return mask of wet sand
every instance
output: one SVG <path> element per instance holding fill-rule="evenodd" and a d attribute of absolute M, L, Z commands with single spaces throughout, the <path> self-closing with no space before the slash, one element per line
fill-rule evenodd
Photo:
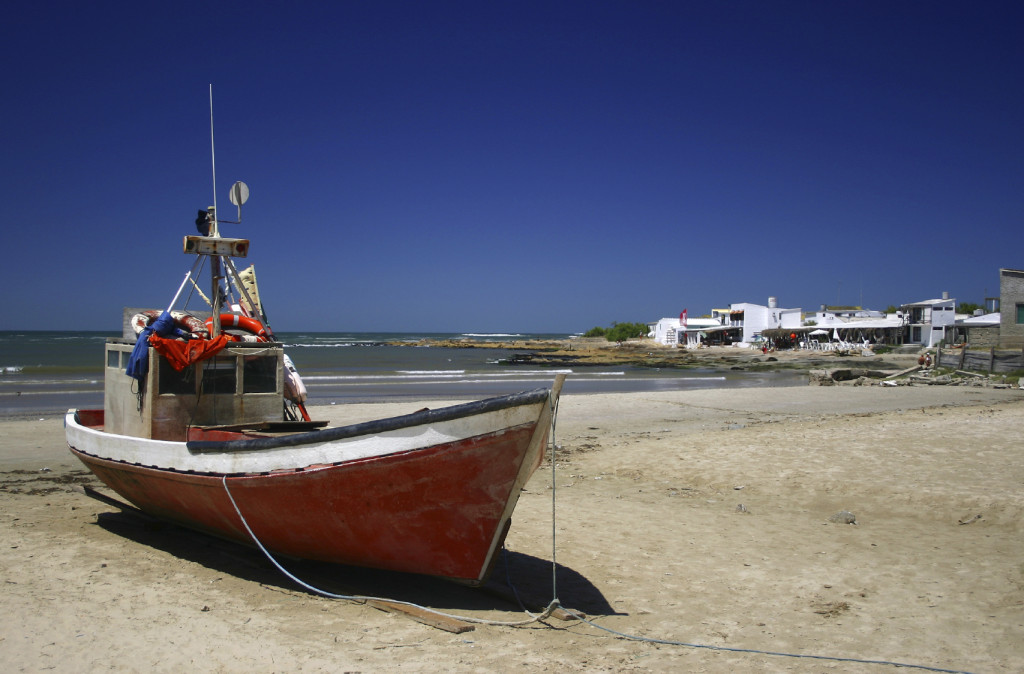
<path fill-rule="evenodd" d="M 8 671 L 392 671 L 397 665 L 408 671 L 707 671 L 879 672 L 890 666 L 627 640 L 598 627 L 644 638 L 733 649 L 905 663 L 954 670 L 1013 672 L 1024 670 L 1024 449 L 1024 390 L 927 386 L 859 386 L 564 396 L 559 410 L 554 481 L 549 465 L 537 472 L 520 501 L 494 580 L 509 579 L 536 609 L 552 598 L 552 483 L 556 508 L 557 594 L 564 606 L 582 611 L 597 625 L 553 618 L 524 627 L 477 626 L 473 631 L 452 634 L 370 606 L 312 595 L 282 576 L 256 551 L 130 516 L 81 494 L 80 483 L 97 484 L 67 452 L 60 418 L 0 421 L 0 494 L 3 535 L 0 562 L 4 585 L 0 653 Z M 286 562 L 297 574 L 331 589 L 413 601 L 450 613 L 503 621 L 528 617 L 503 596 L 433 580 L 371 571 Z M 426 405 L 405 402 L 315 408 L 314 416 L 342 423 L 405 413 Z M 845 509 L 855 516 L 857 524 L 832 523 L 828 518 Z"/>

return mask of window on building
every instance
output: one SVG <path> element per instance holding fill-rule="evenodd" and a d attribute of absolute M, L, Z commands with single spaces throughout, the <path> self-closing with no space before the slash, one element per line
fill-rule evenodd
<path fill-rule="evenodd" d="M 1024 304 L 1016 304 L 1016 324 L 1024 324 Z"/>

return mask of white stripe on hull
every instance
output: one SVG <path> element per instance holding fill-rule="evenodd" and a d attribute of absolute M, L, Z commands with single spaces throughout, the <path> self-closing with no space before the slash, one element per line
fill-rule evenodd
<path fill-rule="evenodd" d="M 274 449 L 192 453 L 184 442 L 163 441 L 108 433 L 79 424 L 75 419 L 75 410 L 70 410 L 64 419 L 68 444 L 81 452 L 107 459 L 169 470 L 225 474 L 258 473 L 349 461 L 405 452 L 496 432 L 509 428 L 537 422 L 543 402 L 498 410 L 445 421 L 401 428 L 376 434 Z"/>

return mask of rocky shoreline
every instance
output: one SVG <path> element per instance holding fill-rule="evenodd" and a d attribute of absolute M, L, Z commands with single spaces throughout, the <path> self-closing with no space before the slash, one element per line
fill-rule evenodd
<path fill-rule="evenodd" d="M 1007 383 L 1001 376 L 964 372 L 949 373 L 920 368 L 918 358 L 926 349 L 905 349 L 901 352 L 888 351 L 877 354 L 870 349 L 843 351 L 788 350 L 763 352 L 755 349 L 739 347 L 706 347 L 690 349 L 663 346 L 649 339 L 632 340 L 619 344 L 602 339 L 578 338 L 558 340 L 491 341 L 465 338 L 444 340 L 422 340 L 415 342 L 388 342 L 393 346 L 499 349 L 513 352 L 498 362 L 511 367 L 557 368 L 621 366 L 655 369 L 702 369 L 757 372 L 794 371 L 808 373 L 808 383 L 813 386 L 845 385 L 850 386 L 875 385 L 895 386 L 914 385 L 952 385 L 1014 388 L 1013 382 Z"/>
<path fill-rule="evenodd" d="M 427 340 L 387 343 L 396 346 L 500 349 L 514 351 L 503 362 L 509 366 L 552 367 L 574 367 L 622 365 L 656 369 L 707 369 L 762 371 L 789 370 L 812 370 L 854 367 L 858 369 L 883 372 L 888 375 L 916 365 L 918 355 L 892 353 L 863 355 L 871 352 L 836 352 L 791 350 L 763 353 L 759 350 L 737 347 L 707 347 L 696 349 L 668 347 L 647 339 L 630 341 L 620 344 L 601 339 L 576 338 L 561 341 L 528 340 L 511 342 L 467 339 L 447 340 Z"/>

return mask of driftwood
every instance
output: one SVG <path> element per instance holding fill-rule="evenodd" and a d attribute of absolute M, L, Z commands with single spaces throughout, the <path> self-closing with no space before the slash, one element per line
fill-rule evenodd
<path fill-rule="evenodd" d="M 952 379 L 947 376 L 937 377 L 933 377 L 918 375 L 909 377 L 910 380 L 914 382 L 929 385 L 946 385 L 954 383 Z"/>
<path fill-rule="evenodd" d="M 886 375 L 885 379 L 894 379 L 911 373 L 922 369 L 922 365 L 916 365 L 906 369 L 887 376 Z"/>
<path fill-rule="evenodd" d="M 401 614 L 423 624 L 445 631 L 458 634 L 474 630 L 475 628 L 472 624 L 450 617 L 440 615 L 422 608 L 379 599 L 369 599 L 364 602 L 370 606 L 386 612 L 397 613 Z"/>

